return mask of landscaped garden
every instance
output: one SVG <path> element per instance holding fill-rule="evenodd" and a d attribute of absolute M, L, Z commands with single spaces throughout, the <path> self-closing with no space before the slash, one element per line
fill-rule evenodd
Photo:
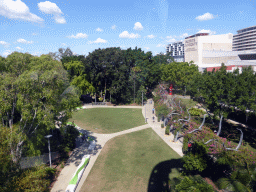
<path fill-rule="evenodd" d="M 101 152 L 81 189 L 82 192 L 91 191 L 123 191 L 121 192 L 130 191 L 168 191 L 168 180 L 169 180 L 180 175 L 179 168 L 182 168 L 181 157 L 174 151 L 150 128 L 134 132 L 116 137 L 108 141 Z"/>
<path fill-rule="evenodd" d="M 68 121 L 73 122 L 83 129 L 97 133 L 107 134 L 112 133 L 118 132 L 136 127 L 138 126 L 145 125 L 145 120 L 142 114 L 141 109 L 133 108 L 91 108 L 87 109 L 79 110 L 73 113 L 73 117 Z"/>
<path fill-rule="evenodd" d="M 175 97 L 168 101 L 167 100 L 167 95 L 166 88 L 160 85 L 156 91 L 155 90 L 156 96 L 154 99 L 156 108 L 156 114 L 163 119 L 169 119 L 168 124 L 166 129 L 173 128 L 171 130 L 175 137 L 174 141 L 178 141 L 183 142 L 183 149 L 184 155 L 182 159 L 184 169 L 181 177 L 171 179 L 170 184 L 170 188 L 175 188 L 176 191 L 216 191 L 222 189 L 230 191 L 256 191 L 256 160 L 254 131 L 250 131 L 245 128 L 232 125 L 222 121 L 223 117 L 221 114 L 220 121 L 216 116 L 212 117 L 206 115 L 205 112 L 187 108 L 184 104 L 180 103 Z M 204 180 L 211 184 L 206 186 Z"/>

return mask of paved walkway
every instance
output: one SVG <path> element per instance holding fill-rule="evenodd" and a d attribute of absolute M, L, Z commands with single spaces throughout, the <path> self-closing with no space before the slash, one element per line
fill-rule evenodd
<path fill-rule="evenodd" d="M 67 163 L 61 172 L 58 178 L 51 191 L 52 192 L 64 192 L 68 185 L 68 184 L 72 177 L 77 167 L 80 163 L 83 156 L 87 154 L 91 155 L 90 161 L 83 174 L 76 190 L 76 191 L 80 191 L 81 188 L 93 166 L 97 158 L 107 141 L 117 136 L 145 129 L 151 127 L 168 145 L 180 155 L 183 156 L 182 149 L 182 144 L 178 141 L 177 143 L 173 143 L 172 141 L 174 137 L 173 135 L 167 136 L 164 135 L 165 130 L 161 126 L 161 122 L 157 122 L 153 123 L 152 119 L 153 115 L 152 116 L 153 100 L 151 105 L 151 100 L 148 100 L 148 104 L 141 106 L 95 106 L 87 105 L 82 108 L 86 108 L 106 107 L 113 108 L 141 108 L 143 116 L 145 117 L 145 113 L 146 111 L 147 124 L 130 129 L 115 133 L 109 134 L 100 134 L 91 132 L 87 132 L 88 136 L 94 138 L 96 142 L 96 147 L 94 151 L 88 151 L 89 143 L 84 143 L 74 150 L 72 154 Z M 156 118 L 155 116 L 155 120 L 157 120 Z"/>

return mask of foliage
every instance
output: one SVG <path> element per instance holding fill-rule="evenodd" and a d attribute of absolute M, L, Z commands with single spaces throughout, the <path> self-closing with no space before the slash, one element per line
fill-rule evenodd
<path fill-rule="evenodd" d="M 200 97 L 202 98 L 208 109 L 216 115 L 224 114 L 223 115 L 225 119 L 231 111 L 226 107 L 236 107 L 244 112 L 247 109 L 255 111 L 256 107 L 256 96 L 255 92 L 256 88 L 256 75 L 251 67 L 243 68 L 242 72 L 240 75 L 238 69 L 232 73 L 226 71 L 226 67 L 223 63 L 222 66 L 219 70 L 210 72 L 204 71 L 204 73 L 200 75 L 193 76 L 190 85 L 188 88 L 192 96 L 199 98 Z"/>
<path fill-rule="evenodd" d="M 15 189 L 12 191 L 16 191 L 23 192 L 23 191 L 40 192 L 49 191 L 49 188 L 51 180 L 53 177 L 56 171 L 56 169 L 51 168 L 47 167 L 43 166 L 39 166 L 39 167 L 32 168 L 22 171 L 21 175 L 17 176 L 16 177 L 14 183 Z"/>
<path fill-rule="evenodd" d="M 197 108 L 191 108 L 189 111 L 189 112 L 191 115 L 192 116 L 199 116 L 204 114 L 206 113 L 202 110 Z"/>
<path fill-rule="evenodd" d="M 64 147 L 68 147 L 71 150 L 75 148 L 75 145 L 76 139 L 79 135 L 79 131 L 76 129 L 74 124 L 72 125 L 68 125 L 64 128 L 63 139 L 63 143 Z"/>
<path fill-rule="evenodd" d="M 213 187 L 204 181 L 203 178 L 198 175 L 194 176 L 187 176 L 181 177 L 181 182 L 175 186 L 175 191 L 180 192 L 214 192 Z"/>
<path fill-rule="evenodd" d="M 66 116 L 60 120 L 65 123 L 66 119 L 71 117 L 72 111 L 80 102 L 79 99 L 79 90 L 69 84 L 67 73 L 63 68 L 60 62 L 54 60 L 48 55 L 44 55 L 37 57 L 27 54 L 14 52 L 5 59 L 6 70 L 0 76 L 0 117 L 2 121 L 2 124 L 11 129 L 17 129 L 17 142 L 10 140 L 11 152 L 13 161 L 17 162 L 26 151 L 29 151 L 30 155 L 39 155 L 46 142 L 44 137 L 51 128 L 52 130 L 55 126 L 54 120 L 59 113 L 65 111 Z"/>
<path fill-rule="evenodd" d="M 14 179 L 14 176 L 18 174 L 19 172 L 19 163 L 16 163 L 12 161 L 12 157 L 10 151 L 11 151 L 10 147 L 11 147 L 9 143 L 10 143 L 10 139 L 14 140 L 14 141 L 18 138 L 15 130 L 14 129 L 12 133 L 9 128 L 1 126 L 0 124 L 0 191 L 12 191 L 12 183 Z"/>
<path fill-rule="evenodd" d="M 206 169 L 210 160 L 208 156 L 206 147 L 203 144 L 195 142 L 192 145 L 192 152 L 187 154 L 183 157 L 184 164 L 183 167 L 185 168 L 185 172 L 190 173 L 196 173 L 201 172 Z"/>
<path fill-rule="evenodd" d="M 166 125 L 165 134 L 169 135 L 170 131 L 170 128 L 167 126 Z"/>
<path fill-rule="evenodd" d="M 172 83 L 173 84 L 184 89 L 184 87 L 189 85 L 190 80 L 195 76 L 199 74 L 198 67 L 195 65 L 184 62 L 184 63 L 173 62 L 167 65 L 162 65 L 161 68 L 162 73 L 161 80 Z"/>

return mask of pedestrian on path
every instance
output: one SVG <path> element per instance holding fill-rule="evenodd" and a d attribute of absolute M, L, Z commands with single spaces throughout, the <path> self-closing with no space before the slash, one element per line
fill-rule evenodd
<path fill-rule="evenodd" d="M 153 115 L 152 120 L 153 118 L 153 124 L 155 121 L 155 117 Z"/>
<path fill-rule="evenodd" d="M 153 107 L 152 112 L 153 115 L 155 110 L 155 109 Z"/>

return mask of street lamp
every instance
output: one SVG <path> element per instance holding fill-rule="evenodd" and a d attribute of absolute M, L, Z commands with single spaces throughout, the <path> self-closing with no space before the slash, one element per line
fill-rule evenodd
<path fill-rule="evenodd" d="M 143 106 L 143 89 L 142 91 L 142 108 Z"/>
<path fill-rule="evenodd" d="M 53 136 L 52 135 L 48 135 L 44 137 L 48 139 L 48 144 L 49 154 L 50 166 L 51 168 L 51 159 L 50 146 L 49 138 Z"/>
<path fill-rule="evenodd" d="M 147 100 L 145 103 L 145 123 L 147 123 L 146 112 L 146 106 Z M 146 89 L 148 89 L 147 86 Z"/>

